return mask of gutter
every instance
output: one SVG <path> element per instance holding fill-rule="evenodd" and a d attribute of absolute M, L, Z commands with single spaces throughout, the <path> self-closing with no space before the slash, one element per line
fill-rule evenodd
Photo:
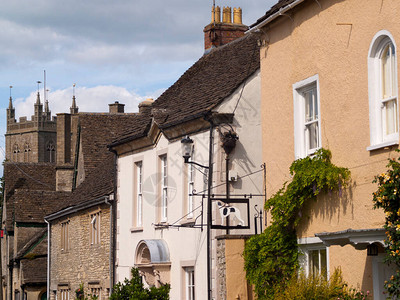
<path fill-rule="evenodd" d="M 276 19 L 299 4 L 305 1 L 306 0 L 295 0 L 295 1 L 291 3 L 286 6 L 279 9 L 279 11 L 271 15 L 264 20 L 247 31 L 244 33 L 246 34 L 251 32 L 254 33 L 259 31 L 261 27 L 262 27 Z"/>
<path fill-rule="evenodd" d="M 103 196 L 101 197 L 75 206 L 69 207 L 67 208 L 47 216 L 45 216 L 45 220 L 53 221 L 54 220 L 67 215 L 78 212 L 85 209 L 89 208 L 95 205 L 103 203 L 108 200 L 108 196 Z"/>

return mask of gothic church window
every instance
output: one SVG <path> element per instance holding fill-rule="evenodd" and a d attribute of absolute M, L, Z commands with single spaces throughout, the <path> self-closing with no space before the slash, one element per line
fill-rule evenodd
<path fill-rule="evenodd" d="M 18 156 L 20 155 L 18 155 L 20 152 L 18 144 L 14 144 L 13 149 L 12 157 L 12 161 L 18 162 Z"/>
<path fill-rule="evenodd" d="M 24 162 L 30 162 L 30 155 L 31 149 L 29 144 L 27 142 L 24 147 Z"/>
<path fill-rule="evenodd" d="M 55 162 L 55 153 L 56 149 L 53 141 L 49 141 L 46 146 L 46 153 L 45 162 L 51 162 L 51 163 Z"/>

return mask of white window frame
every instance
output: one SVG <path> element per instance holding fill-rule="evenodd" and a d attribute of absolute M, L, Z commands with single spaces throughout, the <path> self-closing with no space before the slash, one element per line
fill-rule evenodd
<path fill-rule="evenodd" d="M 295 152 L 295 158 L 298 159 L 314 154 L 316 150 L 320 149 L 322 145 L 321 140 L 321 117 L 320 94 L 319 78 L 318 74 L 293 84 L 294 118 L 294 130 Z M 306 122 L 305 115 L 305 104 L 304 92 L 315 87 L 316 91 L 317 103 L 318 114 L 317 119 L 311 122 L 317 123 L 318 129 L 317 137 L 318 139 L 318 143 L 317 148 L 309 149 L 307 139 L 307 125 L 310 125 Z"/>
<path fill-rule="evenodd" d="M 90 244 L 93 245 L 100 244 L 100 211 L 97 211 L 97 212 L 90 214 Z"/>
<path fill-rule="evenodd" d="M 160 156 L 160 160 L 161 166 L 160 164 L 161 170 L 161 206 L 160 217 L 161 215 L 160 221 L 163 222 L 167 222 L 168 218 L 167 219 L 168 213 L 168 166 L 167 155 L 166 154 Z"/>
<path fill-rule="evenodd" d="M 326 250 L 326 262 L 327 266 L 326 271 L 327 275 L 327 279 L 329 279 L 330 271 L 329 251 L 329 247 L 327 247 L 323 244 L 321 239 L 317 237 L 309 237 L 307 238 L 303 238 L 298 240 L 299 248 L 303 255 L 300 255 L 299 260 L 301 269 L 307 277 L 311 275 L 312 270 L 310 270 L 310 255 L 311 251 L 315 251 Z M 319 274 L 321 274 L 321 257 L 319 251 Z"/>
<path fill-rule="evenodd" d="M 186 267 L 184 268 L 185 272 L 185 290 L 186 300 L 195 300 L 195 272 L 194 267 Z"/>
<path fill-rule="evenodd" d="M 143 161 L 139 161 L 135 163 L 135 167 L 136 175 L 135 173 L 136 179 L 136 199 L 135 207 L 136 211 L 135 215 L 136 219 L 136 226 L 138 227 L 142 227 L 143 225 Z"/>
<path fill-rule="evenodd" d="M 193 218 L 194 214 L 193 212 L 194 208 L 194 198 L 193 194 L 194 188 L 194 169 L 195 171 L 193 164 L 186 164 L 187 166 L 187 186 L 188 190 L 187 201 L 187 218 L 189 219 Z M 191 161 L 191 157 L 189 160 Z"/>
<path fill-rule="evenodd" d="M 393 36 L 386 30 L 381 30 L 373 36 L 368 55 L 368 82 L 369 104 L 370 138 L 370 146 L 366 148 L 369 151 L 380 148 L 398 144 L 399 142 L 399 120 L 398 97 L 397 60 L 397 48 Z M 389 43 L 393 44 L 395 50 L 394 61 L 394 72 L 393 76 L 394 86 L 394 95 L 386 99 L 383 99 L 382 92 L 383 89 L 382 84 L 383 73 L 382 72 L 382 54 L 384 50 Z M 394 124 L 398 131 L 391 134 L 385 134 L 385 103 L 395 100 L 395 107 L 396 124 Z"/>

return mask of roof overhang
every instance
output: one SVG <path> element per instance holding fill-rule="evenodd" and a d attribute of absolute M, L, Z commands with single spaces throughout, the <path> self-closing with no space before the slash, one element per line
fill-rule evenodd
<path fill-rule="evenodd" d="M 274 20 L 283 15 L 288 11 L 290 10 L 299 4 L 305 1 L 306 0 L 297 0 L 281 8 L 275 13 L 271 15 L 270 15 L 260 22 L 258 23 L 256 23 L 250 26 L 251 27 L 246 33 L 246 34 L 251 32 L 256 33 L 254 32 L 258 32 L 258 30 Z"/>
<path fill-rule="evenodd" d="M 375 229 L 360 229 L 356 230 L 350 229 L 334 232 L 328 232 L 316 233 L 315 236 L 321 239 L 325 246 L 339 245 L 342 246 L 351 245 L 358 250 L 363 250 L 367 248 L 370 244 L 378 243 L 384 246 L 385 234 L 385 228 L 377 228 Z"/>

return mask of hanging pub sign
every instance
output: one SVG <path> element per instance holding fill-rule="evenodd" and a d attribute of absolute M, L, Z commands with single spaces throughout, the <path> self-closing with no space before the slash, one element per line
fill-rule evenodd
<path fill-rule="evenodd" d="M 213 206 L 212 211 L 213 213 L 211 227 L 213 229 L 249 229 L 250 227 L 249 198 L 234 199 L 236 198 L 211 198 L 211 202 Z"/>

